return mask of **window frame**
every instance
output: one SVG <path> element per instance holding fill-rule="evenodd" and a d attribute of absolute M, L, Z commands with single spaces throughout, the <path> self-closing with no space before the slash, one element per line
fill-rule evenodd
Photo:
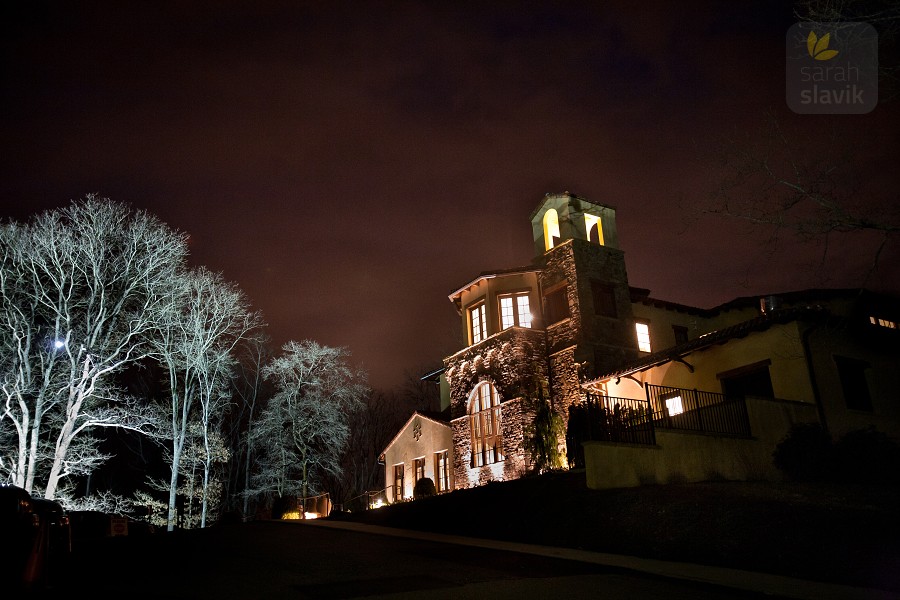
<path fill-rule="evenodd" d="M 479 467 L 500 462 L 505 460 L 502 449 L 501 414 L 501 400 L 495 386 L 491 382 L 483 381 L 477 384 L 470 395 L 467 412 L 469 419 L 471 448 L 470 457 L 470 467 Z"/>
<path fill-rule="evenodd" d="M 639 351 L 648 353 L 652 353 L 652 338 L 650 330 L 650 321 L 646 319 L 635 319 L 635 330 L 637 343 Z M 643 337 L 647 338 L 643 344 L 642 336 L 640 328 L 644 327 L 646 331 Z"/>
<path fill-rule="evenodd" d="M 571 317 L 571 311 L 568 300 L 568 284 L 564 281 L 547 288 L 542 295 L 545 321 L 546 325 L 550 326 L 563 321 Z"/>
<path fill-rule="evenodd" d="M 618 318 L 619 316 L 616 301 L 615 286 L 598 280 L 590 280 L 591 292 L 595 315 L 610 318 Z"/>
<path fill-rule="evenodd" d="M 770 368 L 772 359 L 766 359 L 715 374 L 721 385 L 723 394 L 728 398 L 744 398 L 748 395 L 759 397 L 775 398 L 774 387 L 772 382 Z M 741 395 L 734 393 L 735 388 L 741 389 Z M 749 388 L 751 393 L 746 393 Z"/>
<path fill-rule="evenodd" d="M 470 345 L 479 343 L 488 337 L 487 326 L 486 304 L 483 298 L 469 306 L 467 309 Z M 479 326 L 476 330 L 476 313 L 478 316 L 478 320 Z"/>
<path fill-rule="evenodd" d="M 500 330 L 503 331 L 511 327 L 516 326 L 526 328 L 532 328 L 533 316 L 531 312 L 531 300 L 529 291 L 520 291 L 518 292 L 505 292 L 497 295 L 497 302 L 499 317 Z M 503 304 L 505 300 L 510 300 L 512 314 L 510 315 L 512 322 L 507 324 L 505 320 L 507 315 L 505 312 Z M 520 300 L 524 298 L 528 304 L 527 311 L 527 323 L 523 323 Z"/>
<path fill-rule="evenodd" d="M 436 491 L 439 493 L 449 491 L 450 485 L 450 477 L 449 450 L 442 450 L 434 453 L 434 467 Z"/>
<path fill-rule="evenodd" d="M 414 484 L 420 480 L 426 477 L 425 462 L 425 456 L 413 458 L 413 468 Z"/>
<path fill-rule="evenodd" d="M 394 501 L 404 500 L 403 494 L 405 486 L 405 463 L 399 463 L 394 465 L 394 481 L 393 485 L 394 491 Z"/>

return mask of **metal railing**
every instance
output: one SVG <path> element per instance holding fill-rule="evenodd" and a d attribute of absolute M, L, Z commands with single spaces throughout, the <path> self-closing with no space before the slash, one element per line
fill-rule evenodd
<path fill-rule="evenodd" d="M 569 429 L 572 437 L 584 440 L 595 440 L 654 445 L 655 441 L 653 417 L 649 402 L 645 400 L 593 395 L 589 394 L 581 404 L 570 409 Z"/>
<path fill-rule="evenodd" d="M 664 429 L 699 432 L 718 435 L 751 436 L 746 404 L 743 398 L 731 398 L 719 393 L 646 384 L 646 399 L 635 399 L 588 394 L 581 403 L 570 407 L 567 437 L 570 450 L 576 452 L 569 460 L 577 466 L 582 458 L 580 442 L 585 440 L 620 442 L 650 445 L 656 444 L 656 429 Z"/>
<path fill-rule="evenodd" d="M 720 393 L 652 385 L 647 384 L 645 388 L 649 404 L 653 410 L 653 421 L 655 426 L 661 428 L 701 432 L 715 434 L 742 436 L 750 436 L 750 426 L 745 400 L 740 397 L 728 397 Z"/>

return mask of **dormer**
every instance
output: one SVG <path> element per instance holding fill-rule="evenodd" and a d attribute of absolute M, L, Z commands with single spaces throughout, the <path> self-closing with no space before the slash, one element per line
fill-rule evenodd
<path fill-rule="evenodd" d="M 535 254 L 538 258 L 561 243 L 571 239 L 581 239 L 603 246 L 618 249 L 618 240 L 615 222 L 615 208 L 593 203 L 568 191 L 560 194 L 546 194 L 542 201 L 531 215 Z"/>

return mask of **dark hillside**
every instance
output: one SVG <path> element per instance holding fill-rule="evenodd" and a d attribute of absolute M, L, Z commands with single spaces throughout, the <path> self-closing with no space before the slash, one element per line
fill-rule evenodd
<path fill-rule="evenodd" d="M 744 569 L 820 581 L 900 591 L 900 487 L 890 486 L 755 482 L 725 482 L 670 484 L 611 490 L 591 490 L 586 487 L 584 473 L 576 470 L 496 483 L 357 513 L 334 513 L 329 519 L 352 520 L 376 525 L 537 544 Z"/>

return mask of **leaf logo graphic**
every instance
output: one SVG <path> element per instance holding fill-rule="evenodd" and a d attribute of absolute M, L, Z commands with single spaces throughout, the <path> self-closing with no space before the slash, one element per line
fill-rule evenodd
<path fill-rule="evenodd" d="M 830 40 L 830 33 L 824 35 L 819 39 L 814 31 L 810 31 L 807 40 L 807 47 L 809 55 L 816 60 L 824 61 L 832 59 L 839 54 L 837 50 L 827 50 Z"/>

